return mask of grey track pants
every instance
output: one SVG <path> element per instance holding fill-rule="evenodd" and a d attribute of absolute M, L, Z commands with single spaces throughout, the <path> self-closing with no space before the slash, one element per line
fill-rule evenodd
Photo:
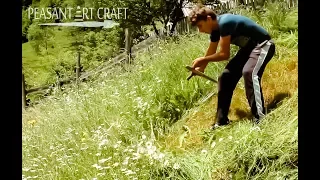
<path fill-rule="evenodd" d="M 235 57 L 231 59 L 220 76 L 218 84 L 218 90 L 217 119 L 216 123 L 221 125 L 229 122 L 228 115 L 229 110 L 233 92 L 237 84 L 241 77 L 243 77 L 245 83 L 246 97 L 251 108 L 251 112 L 254 117 L 258 120 L 264 117 L 265 115 L 264 99 L 261 87 L 261 78 L 265 68 L 267 64 L 271 59 L 275 52 L 275 46 L 272 40 L 270 40 L 256 45 L 249 45 L 239 50 Z"/>

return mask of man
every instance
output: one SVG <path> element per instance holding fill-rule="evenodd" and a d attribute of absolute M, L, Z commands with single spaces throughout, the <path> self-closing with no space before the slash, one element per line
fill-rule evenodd
<path fill-rule="evenodd" d="M 198 27 L 199 32 L 210 34 L 210 44 L 204 57 L 200 57 L 194 60 L 192 67 L 204 73 L 204 71 L 209 62 L 216 62 L 226 60 L 228 60 L 230 55 L 230 44 L 232 44 L 240 47 L 240 49 L 235 56 L 228 63 L 219 78 L 218 85 L 218 96 L 216 122 L 211 128 L 214 129 L 220 126 L 229 124 L 228 114 L 233 93 L 234 90 L 240 78 L 243 76 L 245 84 L 246 96 L 256 123 L 259 123 L 261 119 L 265 116 L 264 100 L 261 87 L 261 78 L 264 70 L 267 64 L 273 56 L 275 52 L 275 46 L 268 32 L 252 20 L 244 16 L 231 14 L 224 14 L 217 16 L 211 9 L 202 6 L 198 6 L 191 12 L 190 17 L 191 24 Z M 219 43 L 220 48 L 219 52 L 215 52 Z"/>

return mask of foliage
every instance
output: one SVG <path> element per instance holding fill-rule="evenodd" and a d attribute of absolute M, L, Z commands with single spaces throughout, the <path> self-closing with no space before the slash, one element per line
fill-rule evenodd
<path fill-rule="evenodd" d="M 28 16 L 28 11 L 26 10 L 22 10 L 22 43 L 27 42 L 28 38 L 27 40 L 28 29 L 32 22 L 30 18 Z"/>
<path fill-rule="evenodd" d="M 28 39 L 36 53 L 39 54 L 43 52 L 47 52 L 49 46 L 54 46 L 54 39 L 53 32 L 50 28 L 38 26 L 40 25 L 37 23 L 32 23 L 28 29 Z"/>
<path fill-rule="evenodd" d="M 191 148 L 184 148 L 168 147 L 163 140 L 172 133 L 177 132 L 173 127 L 182 123 L 193 121 L 194 128 L 199 127 L 202 121 L 212 112 L 212 102 L 208 103 L 208 109 L 197 105 L 200 99 L 217 87 L 211 83 L 196 76 L 189 81 L 184 80 L 190 74 L 184 70 L 184 65 L 191 63 L 193 59 L 203 55 L 208 43 L 208 36 L 189 34 L 159 41 L 149 52 L 143 52 L 137 55 L 133 66 L 116 66 L 100 76 L 96 80 L 68 87 L 64 91 L 54 90 L 51 96 L 23 112 L 23 179 L 37 178 L 44 179 L 193 179 L 297 179 L 298 160 L 297 147 L 297 92 L 291 98 L 285 100 L 277 109 L 268 114 L 265 120 L 258 127 L 248 121 L 244 120 L 213 132 L 202 131 L 200 145 L 193 142 Z M 282 28 L 274 30 L 276 42 L 282 42 L 277 46 L 278 52 L 275 64 L 285 64 L 287 68 L 282 71 L 271 70 L 271 75 L 276 76 L 278 80 L 288 81 L 281 73 L 290 73 L 287 69 L 291 65 L 279 55 L 287 56 L 291 52 L 296 57 L 295 40 L 297 33 L 288 34 Z M 95 41 L 103 38 L 107 32 L 86 34 L 85 46 L 92 48 L 103 46 Z M 205 72 L 216 79 L 223 68 L 223 63 L 219 63 L 208 66 Z M 259 24 L 265 23 L 267 29 L 273 26 L 272 18 L 266 18 L 261 21 L 257 20 Z M 65 58 L 63 62 L 73 58 L 71 51 L 67 53 L 61 53 L 58 61 Z M 199 136 L 192 128 L 190 136 Z M 283 88 L 283 84 L 279 83 L 278 89 Z M 252 12 L 247 12 L 248 16 L 253 17 Z M 175 141 L 179 138 L 175 136 L 171 141 Z M 284 21 L 291 21 L 289 17 Z M 232 49 L 233 55 L 236 50 Z"/>

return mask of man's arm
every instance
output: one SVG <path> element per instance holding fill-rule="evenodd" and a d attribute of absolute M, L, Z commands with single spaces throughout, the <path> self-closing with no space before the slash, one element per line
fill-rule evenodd
<path fill-rule="evenodd" d="M 215 54 L 216 52 L 219 41 L 219 40 L 215 42 L 211 41 L 210 42 L 209 46 L 205 55 L 205 57 L 208 56 Z M 204 70 L 208 64 L 209 62 L 210 61 L 206 61 L 201 67 L 197 68 L 198 71 L 204 72 Z"/>
<path fill-rule="evenodd" d="M 210 42 L 209 46 L 205 55 L 206 56 L 212 55 L 216 53 L 217 48 L 219 41 L 215 42 Z"/>
<path fill-rule="evenodd" d="M 220 51 L 216 53 L 211 54 L 213 51 L 215 46 L 215 51 L 216 51 L 217 47 L 218 46 L 213 44 L 212 51 L 209 51 L 210 47 L 212 43 L 210 45 L 207 54 L 209 54 L 205 56 L 204 59 L 205 62 L 215 62 L 219 61 L 228 60 L 230 56 L 230 51 L 231 35 L 226 36 L 222 37 L 221 37 L 219 42 L 220 46 Z"/>

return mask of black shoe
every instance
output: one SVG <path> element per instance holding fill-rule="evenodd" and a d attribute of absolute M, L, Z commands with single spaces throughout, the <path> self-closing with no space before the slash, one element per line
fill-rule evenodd
<path fill-rule="evenodd" d="M 231 123 L 229 122 L 231 121 L 228 121 L 224 123 L 215 123 L 215 124 L 211 126 L 211 130 L 214 130 L 220 127 L 225 126 Z"/>
<path fill-rule="evenodd" d="M 261 121 L 257 118 L 253 118 L 253 122 L 256 124 L 259 124 L 260 122 Z"/>
<path fill-rule="evenodd" d="M 263 119 L 264 118 L 258 118 L 254 117 L 252 120 L 255 124 L 259 125 Z"/>

